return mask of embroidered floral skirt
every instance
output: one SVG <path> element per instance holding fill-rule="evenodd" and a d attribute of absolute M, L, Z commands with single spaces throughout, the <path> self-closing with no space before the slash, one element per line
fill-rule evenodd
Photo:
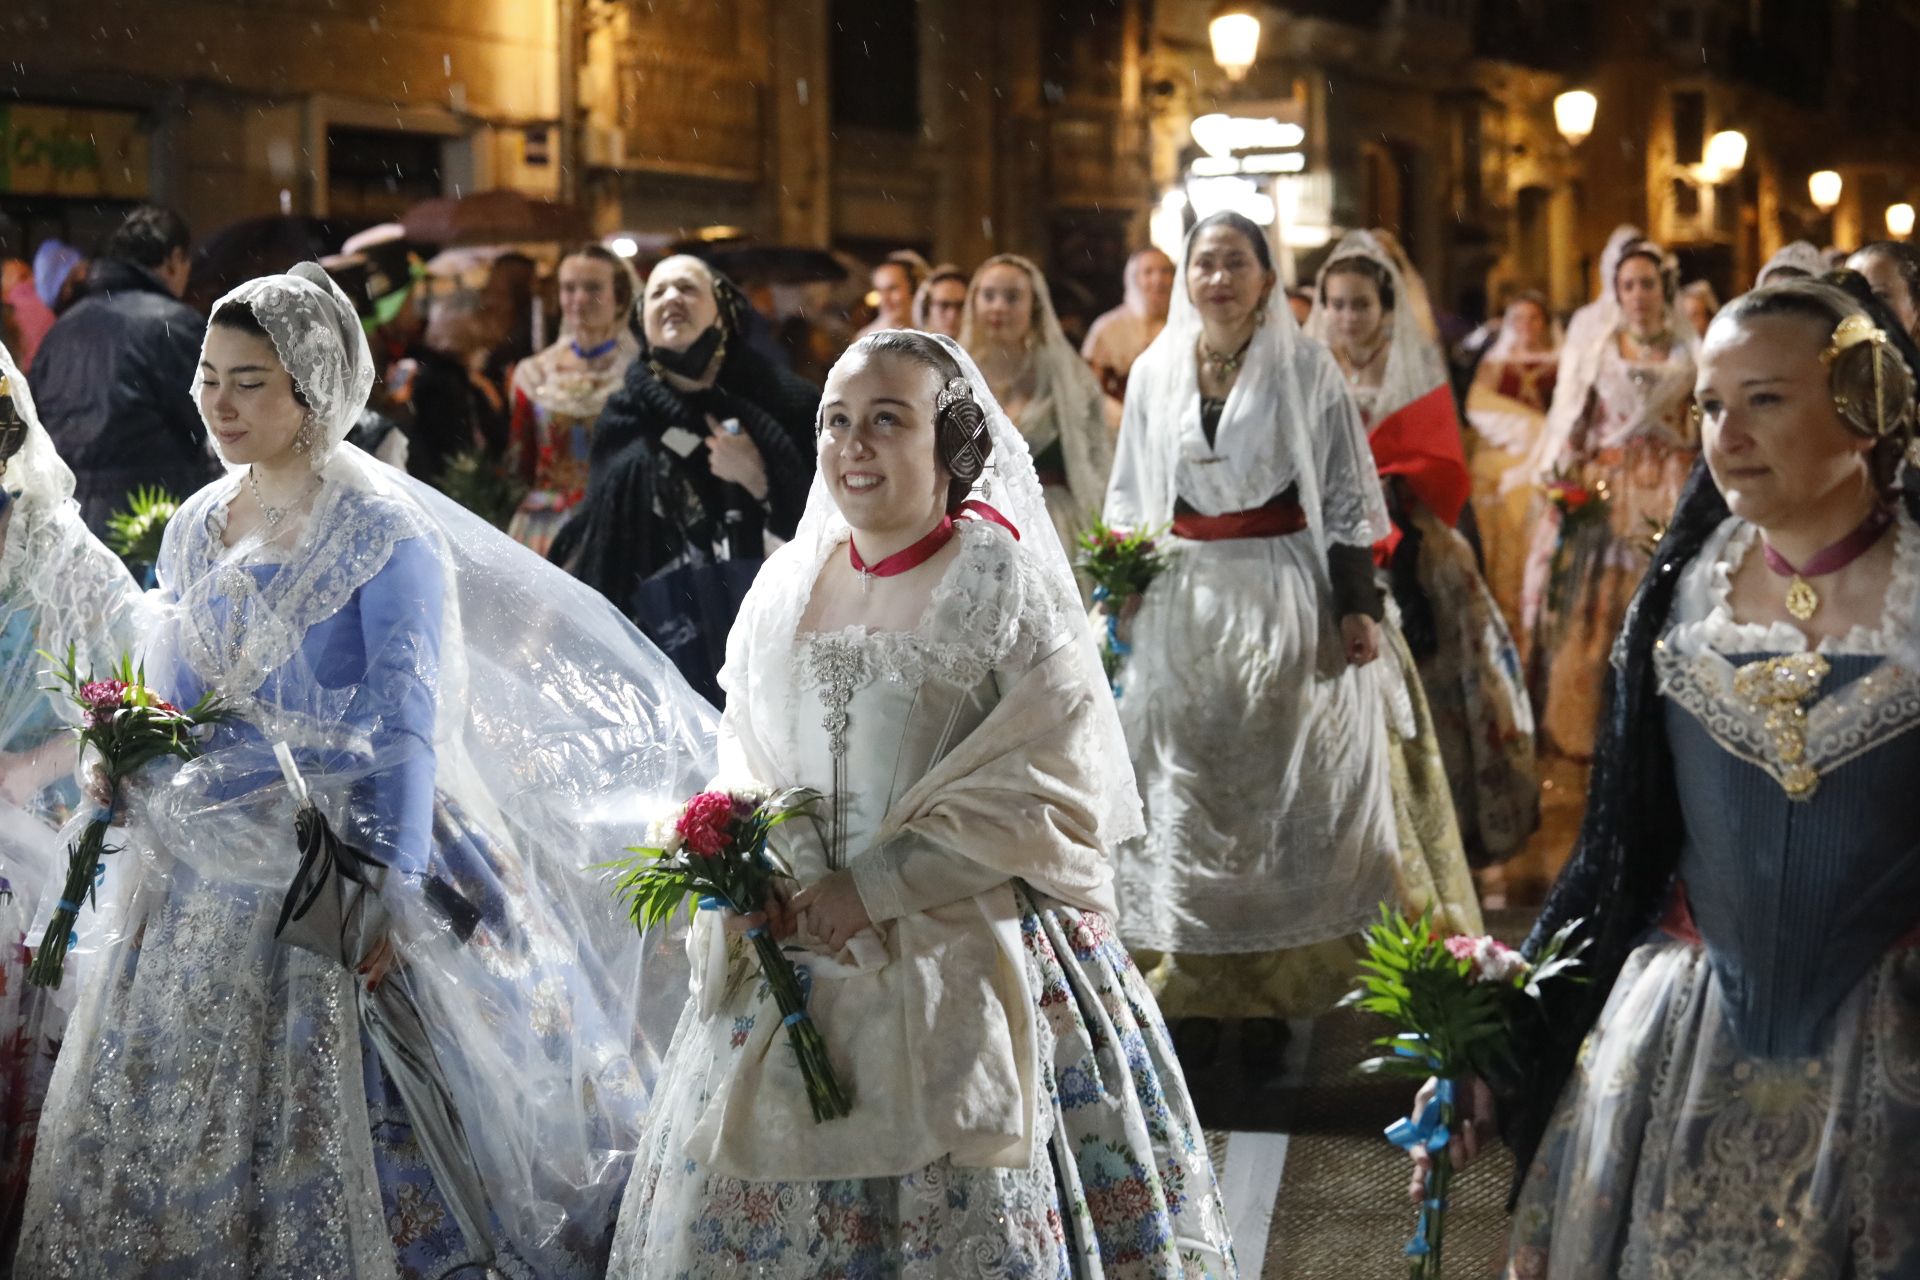
<path fill-rule="evenodd" d="M 855 1277 L 1028 1277 L 1055 1280 L 1099 1276 L 1114 1280 L 1236 1276 L 1220 1193 L 1195 1113 L 1160 1016 L 1138 973 L 1102 917 L 1023 895 L 1025 959 L 1036 1011 L 1043 1088 L 1036 1159 L 1027 1170 L 959 1168 L 944 1159 L 906 1176 L 819 1182 L 744 1181 L 709 1172 L 683 1155 L 683 1142 L 727 1060 L 712 1051 L 691 1004 L 668 1056 L 621 1216 L 609 1275 L 620 1278 L 750 1276 L 765 1280 L 838 1280 Z M 764 984 L 748 1017 L 778 1017 Z"/>
<path fill-rule="evenodd" d="M 1721 992 L 1701 947 L 1665 939 L 1643 946 L 1629 958 L 1543 1140 L 1515 1209 L 1508 1276 L 1514 1280 L 1653 1280 L 1732 1277 L 1777 1280 L 1875 1280 L 1920 1276 L 1920 1008 L 1920 949 L 1894 950 L 1863 978 L 1836 1013 L 1829 1048 L 1817 1057 L 1758 1059 L 1743 1055 L 1728 1031 Z"/>

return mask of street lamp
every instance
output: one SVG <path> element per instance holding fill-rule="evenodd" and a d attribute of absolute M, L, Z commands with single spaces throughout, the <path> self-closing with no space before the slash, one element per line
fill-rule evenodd
<path fill-rule="evenodd" d="M 1570 146 L 1577 147 L 1592 133 L 1597 111 L 1597 98 L 1590 92 L 1583 90 L 1570 90 L 1557 95 L 1552 103 L 1556 126 Z"/>
<path fill-rule="evenodd" d="M 1885 214 L 1885 221 L 1889 234 L 1898 239 L 1906 239 L 1913 231 L 1915 223 L 1915 210 L 1912 204 L 1904 202 L 1889 205 Z"/>
<path fill-rule="evenodd" d="M 1261 21 L 1245 4 L 1227 4 L 1217 11 L 1209 26 L 1209 35 L 1214 59 L 1232 82 L 1244 79 L 1256 60 L 1261 32 Z"/>
<path fill-rule="evenodd" d="M 1843 189 L 1843 178 L 1838 172 L 1831 170 L 1821 170 L 1810 174 L 1808 181 L 1809 194 L 1815 207 L 1823 214 L 1831 212 L 1838 205 Z"/>
<path fill-rule="evenodd" d="M 1712 182 L 1724 182 L 1743 167 L 1748 148 L 1748 141 L 1744 134 L 1736 130 L 1723 130 L 1712 135 L 1707 141 L 1702 167 Z"/>

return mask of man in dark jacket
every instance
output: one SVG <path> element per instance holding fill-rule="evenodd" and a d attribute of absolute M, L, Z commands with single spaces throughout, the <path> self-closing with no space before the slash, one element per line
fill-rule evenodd
<path fill-rule="evenodd" d="M 29 379 L 41 419 L 57 449 L 76 474 L 76 494 L 87 526 L 103 536 L 110 516 L 127 505 L 130 494 L 139 487 L 157 484 L 182 499 L 213 479 L 219 472 L 192 390 L 207 320 L 178 300 L 187 282 L 189 233 L 185 222 L 172 210 L 144 205 L 130 213 L 93 266 L 82 298 L 58 319 L 39 348 Z"/>

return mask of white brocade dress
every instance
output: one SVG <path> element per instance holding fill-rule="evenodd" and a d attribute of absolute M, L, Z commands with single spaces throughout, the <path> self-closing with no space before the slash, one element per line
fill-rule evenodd
<path fill-rule="evenodd" d="M 718 993 L 700 975 L 663 1070 L 615 1239 L 613 1277 L 1048 1277 L 1221 1277 L 1235 1274 L 1219 1190 L 1195 1113 L 1153 998 L 1102 915 L 1063 904 L 972 860 L 919 841 L 906 853 L 873 837 L 893 804 L 985 720 L 1025 666 L 1015 655 L 991 667 L 974 645 L 955 640 L 1008 573 L 1000 533 L 966 524 L 967 551 L 951 565 L 917 631 L 803 633 L 792 641 L 793 676 L 785 705 L 760 711 L 759 731 L 792 774 L 763 782 L 812 787 L 829 796 L 823 838 L 794 839 L 786 852 L 803 884 L 825 876 L 843 847 L 884 941 L 885 957 L 849 967 L 811 958 L 809 1010 L 854 1101 L 850 1117 L 813 1127 L 800 1109 L 792 1132 L 739 1131 L 737 1078 L 750 1077 L 761 1092 L 800 1089 L 775 1004 L 747 951 L 733 945 Z M 958 1161 L 930 1115 L 966 1111 L 971 1064 L 1005 1047 L 1009 1068 L 1035 1081 L 1032 1132 L 1012 1159 Z M 733 1163 L 783 1143 L 834 1177 L 735 1177 L 702 1161 L 714 1145 Z M 923 911 L 971 921 L 934 956 L 902 954 L 900 923 Z M 966 1032 L 930 1031 L 922 993 L 931 975 L 970 1010 Z M 695 949 L 712 945 L 713 916 L 696 924 Z M 711 1118 L 725 1110 L 730 1118 L 715 1138 Z"/>

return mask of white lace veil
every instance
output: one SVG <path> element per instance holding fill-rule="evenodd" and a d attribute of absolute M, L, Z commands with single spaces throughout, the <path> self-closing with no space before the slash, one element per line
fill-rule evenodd
<path fill-rule="evenodd" d="M 249 281 L 221 301 L 247 301 L 315 413 L 317 491 L 281 528 L 223 543 L 224 511 L 240 482 L 229 475 L 188 500 L 169 528 L 158 571 L 167 616 L 145 653 L 149 674 L 189 697 L 206 688 L 229 698 L 245 722 L 176 774 L 147 808 L 155 850 L 244 896 L 285 890 L 297 864 L 291 798 L 269 756 L 273 743 L 287 742 L 334 830 L 392 868 L 382 902 L 394 913 L 410 977 L 455 1094 L 493 1206 L 523 1252 L 534 1254 L 572 1219 L 602 1210 L 624 1183 L 648 1089 L 687 991 L 680 949 L 634 931 L 593 866 L 647 841 L 649 820 L 711 777 L 716 713 L 606 600 L 442 496 L 342 441 L 372 386 L 371 355 L 351 304 L 319 267 L 304 263 L 291 274 Z M 435 877 L 457 889 L 482 915 L 472 942 L 461 942 L 429 889 Z"/>
<path fill-rule="evenodd" d="M 976 317 L 976 296 L 983 273 L 995 266 L 1011 266 L 1026 275 L 1033 294 L 1033 344 L 1036 373 L 1035 395 L 1023 422 L 1017 424 L 1031 454 L 1043 453 L 1057 441 L 1062 448 L 1067 482 L 1083 523 L 1098 510 L 1113 464 L 1113 447 L 1105 424 L 1103 395 L 1098 380 L 1075 346 L 1065 337 L 1044 275 L 1032 261 L 1015 254 L 1000 254 L 986 260 L 974 271 L 962 320 L 960 345 L 972 352 L 982 340 Z"/>
<path fill-rule="evenodd" d="M 246 304 L 269 330 L 279 353 L 313 416 L 315 438 L 309 453 L 314 471 L 321 471 L 351 431 L 376 381 L 372 356 L 352 302 L 318 263 L 297 263 L 287 274 L 261 277 L 241 284 L 222 298 L 214 310 L 229 303 Z"/>
<path fill-rule="evenodd" d="M 1323 344 L 1301 333 L 1280 286 L 1272 289 L 1209 448 L 1202 429 L 1196 350 L 1203 328 L 1184 270 L 1194 242 L 1191 231 L 1179 258 L 1168 323 L 1130 373 L 1116 462 L 1105 508 L 1106 521 L 1118 527 L 1161 529 L 1172 521 L 1177 497 L 1205 516 L 1255 509 L 1293 486 L 1320 554 L 1310 557 L 1323 576 L 1329 543 L 1371 547 L 1391 529 L 1385 502 L 1363 430 L 1335 360 Z"/>
<path fill-rule="evenodd" d="M 0 483 L 23 505 L 51 512 L 72 497 L 75 487 L 74 475 L 59 455 L 39 419 L 27 378 L 4 344 L 0 344 L 0 373 L 9 388 L 13 404 L 28 426 L 24 446 L 0 469 Z"/>
<path fill-rule="evenodd" d="M 1632 249 L 1648 248 L 1660 257 L 1662 275 L 1671 278 L 1677 268 L 1670 255 L 1658 245 L 1638 237 L 1622 239 L 1624 227 L 1609 241 L 1603 260 L 1605 298 L 1581 310 L 1569 325 L 1547 420 L 1528 465 L 1509 470 L 1502 486 L 1508 489 L 1531 483 L 1543 483 L 1564 460 L 1564 455 L 1586 410 L 1609 344 L 1616 342 L 1623 321 L 1615 280 L 1622 261 Z M 1680 305 L 1681 291 L 1672 289 L 1665 308 L 1665 326 L 1674 341 L 1669 354 L 1669 373 L 1648 389 L 1645 399 L 1656 415 L 1675 398 L 1692 394 L 1693 362 L 1700 342 Z"/>
<path fill-rule="evenodd" d="M 941 335 L 927 335 L 953 357 L 985 414 L 992 447 L 987 467 L 970 495 L 991 505 L 1021 533 L 1018 548 L 1052 594 L 1080 657 L 1079 669 L 1096 707 L 1097 743 L 1092 751 L 1100 799 L 1101 844 L 1106 850 L 1143 831 L 1141 807 L 1124 738 L 1090 625 L 1079 605 L 1079 591 L 1065 550 L 1056 537 L 1046 536 L 1053 526 L 1025 439 L 997 403 L 981 371 L 959 343 Z M 790 637 L 795 634 L 824 560 L 851 535 L 831 496 L 824 474 L 816 473 L 804 513 L 792 541 L 767 562 L 753 588 L 766 627 L 760 649 L 779 655 L 791 654 L 791 647 L 764 637 Z M 862 353 L 874 334 L 850 347 L 843 360 Z"/>
<path fill-rule="evenodd" d="M 1357 230 L 1345 236 L 1322 266 L 1316 278 L 1314 306 L 1306 323 L 1306 333 L 1320 341 L 1331 343 L 1330 322 L 1325 302 L 1325 280 L 1339 263 L 1358 258 L 1372 263 L 1385 272 L 1395 294 L 1395 305 L 1385 318 L 1389 328 L 1387 363 L 1372 406 L 1370 425 L 1376 425 L 1393 413 L 1448 381 L 1444 358 L 1421 318 L 1423 312 L 1430 317 L 1424 286 L 1411 287 L 1420 277 L 1405 274 L 1394 254 L 1369 230 Z"/>

